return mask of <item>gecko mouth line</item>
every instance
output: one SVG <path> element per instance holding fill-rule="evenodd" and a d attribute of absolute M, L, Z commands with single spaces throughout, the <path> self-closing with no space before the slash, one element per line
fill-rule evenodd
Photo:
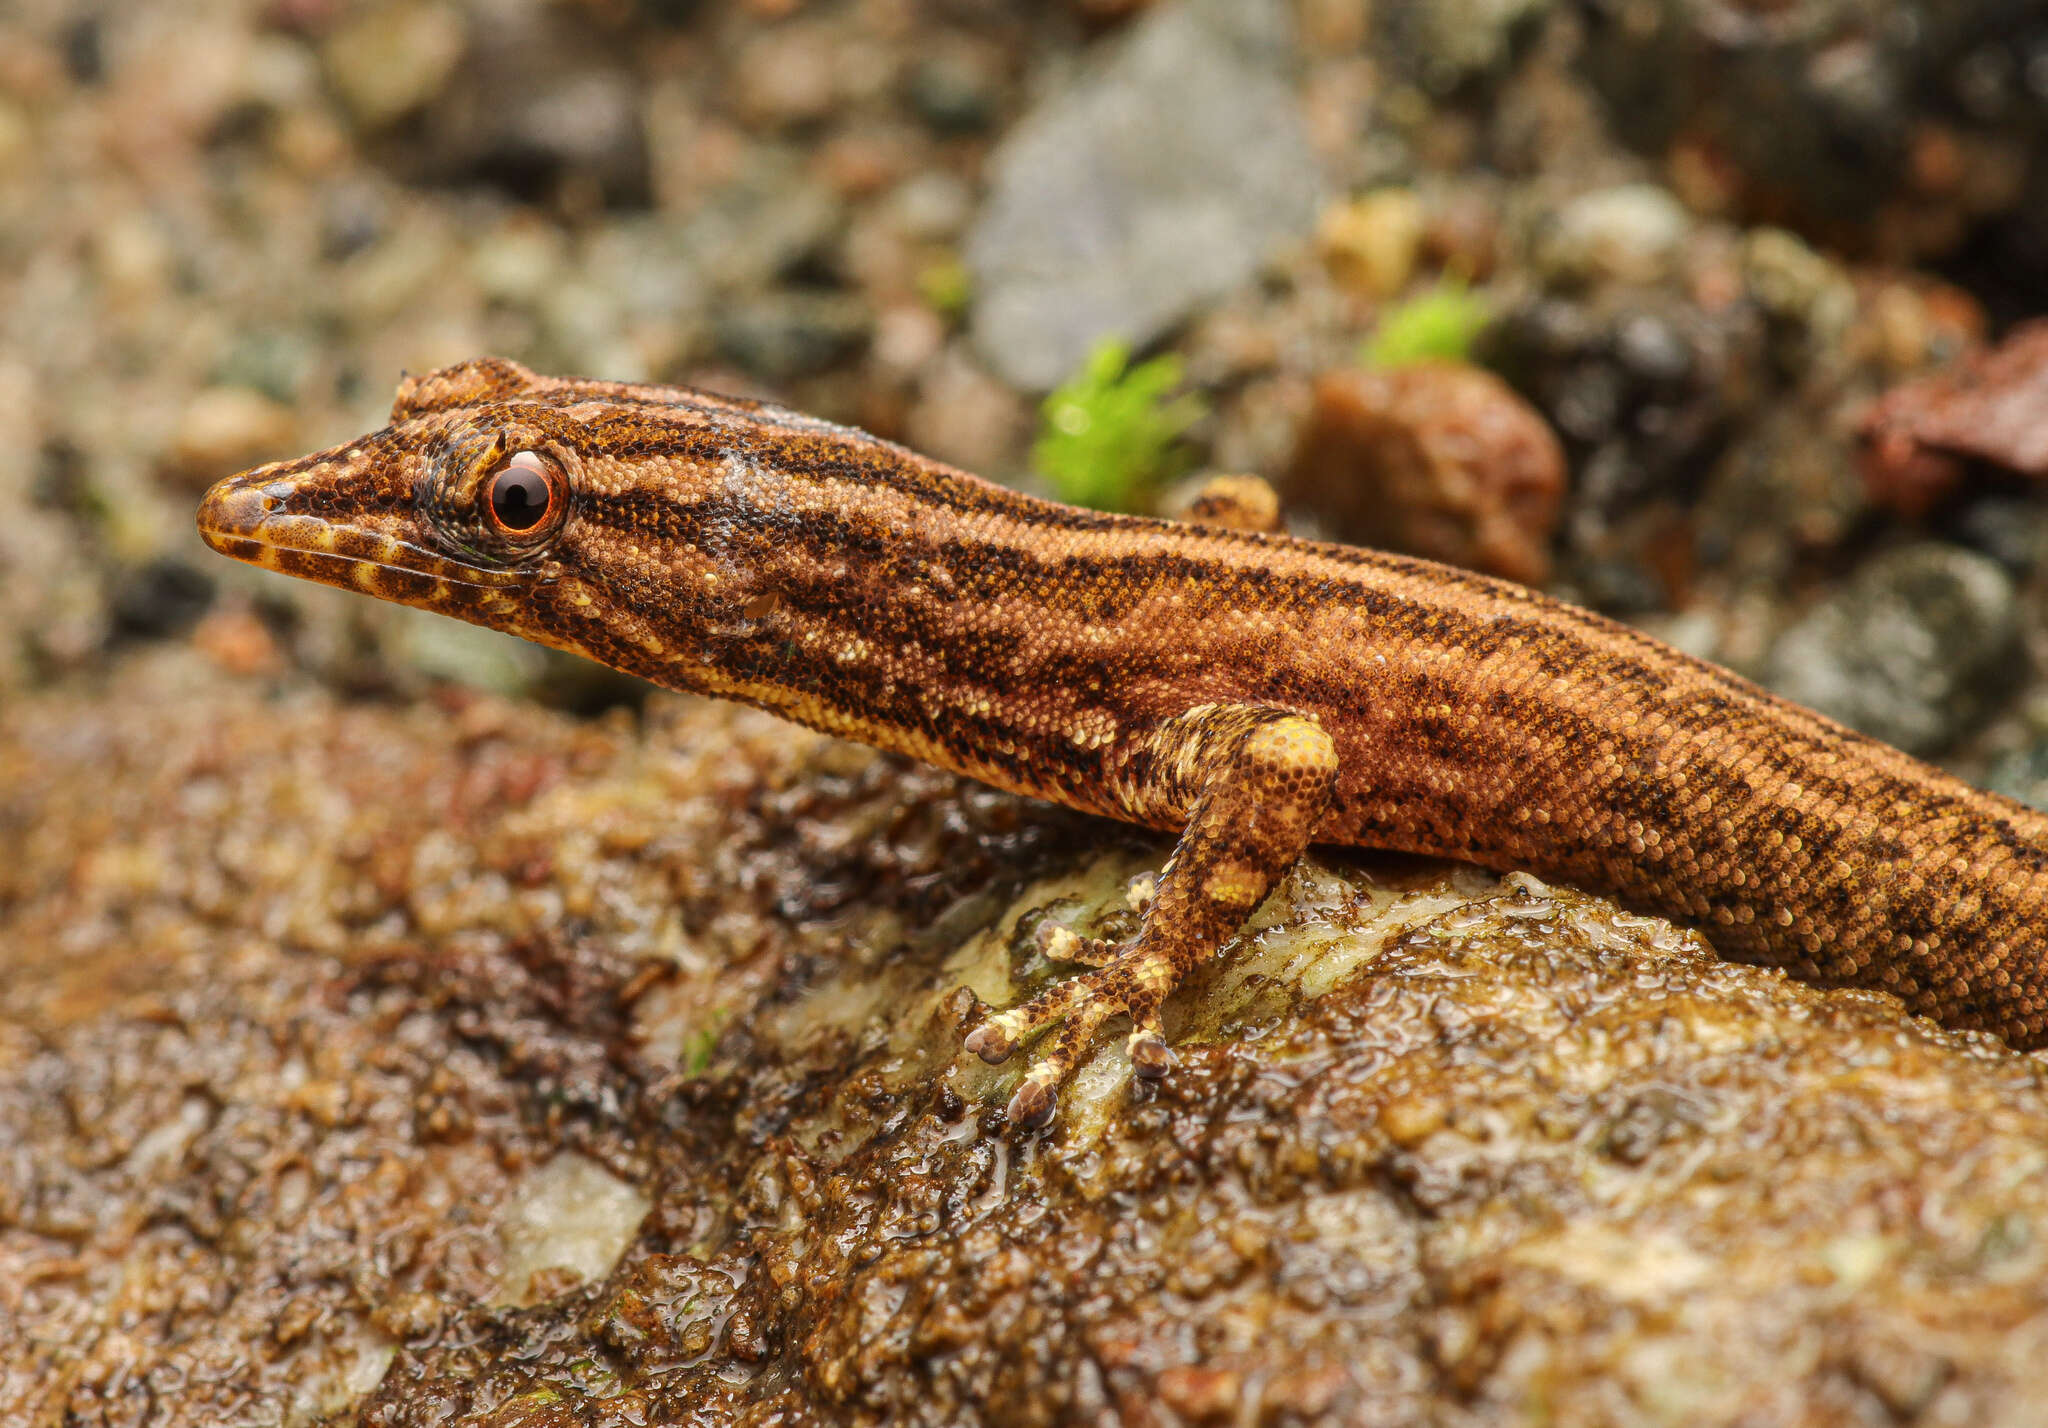
<path fill-rule="evenodd" d="M 228 478 L 211 487 L 203 501 L 197 522 L 201 535 L 213 550 L 248 564 L 299 575 L 342 588 L 361 589 L 383 577 L 432 582 L 468 590 L 496 593 L 532 581 L 531 573 L 478 567 L 425 549 L 399 538 L 313 516 L 294 515 L 280 510 L 285 498 L 276 492 L 276 483 L 259 484 L 256 472 Z"/>

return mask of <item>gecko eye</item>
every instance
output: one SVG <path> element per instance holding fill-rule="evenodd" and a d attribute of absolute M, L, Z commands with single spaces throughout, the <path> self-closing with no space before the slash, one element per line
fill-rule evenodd
<path fill-rule="evenodd" d="M 524 450 L 513 455 L 489 480 L 488 504 L 491 523 L 503 534 L 517 536 L 537 530 L 554 514 L 562 498 L 562 477 L 553 462 L 539 452 Z"/>

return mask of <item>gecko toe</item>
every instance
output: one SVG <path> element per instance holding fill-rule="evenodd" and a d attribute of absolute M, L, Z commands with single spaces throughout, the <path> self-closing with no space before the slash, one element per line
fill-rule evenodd
<path fill-rule="evenodd" d="M 1050 921 L 1040 922 L 1034 934 L 1037 950 L 1049 960 L 1101 967 L 1115 958 L 1122 949 L 1119 944 L 1081 935 L 1062 925 Z"/>
<path fill-rule="evenodd" d="M 1153 872 L 1143 872 L 1128 879 L 1125 892 L 1126 902 L 1131 911 L 1142 916 L 1148 911 L 1157 894 L 1158 874 Z"/>

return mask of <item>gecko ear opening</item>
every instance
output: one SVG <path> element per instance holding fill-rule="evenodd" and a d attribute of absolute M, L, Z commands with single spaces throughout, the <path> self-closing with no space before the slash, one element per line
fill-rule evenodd
<path fill-rule="evenodd" d="M 509 359 L 490 357 L 475 359 L 423 374 L 405 374 L 397 387 L 390 419 L 393 425 L 431 413 L 509 397 L 538 385 L 539 379 L 531 370 Z"/>

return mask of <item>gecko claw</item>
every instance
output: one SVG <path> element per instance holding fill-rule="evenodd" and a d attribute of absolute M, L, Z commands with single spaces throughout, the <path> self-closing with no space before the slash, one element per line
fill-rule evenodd
<path fill-rule="evenodd" d="M 1020 1085 L 1008 1104 L 1005 1115 L 1011 1124 L 1028 1129 L 1038 1129 L 1049 1123 L 1053 1115 L 1055 1103 L 1051 1088 L 1028 1076 Z"/>
<path fill-rule="evenodd" d="M 1155 1030 L 1146 1029 L 1134 1033 L 1129 1040 L 1128 1048 L 1135 1075 L 1146 1080 L 1160 1080 L 1176 1063 L 1177 1059 L 1161 1035 Z"/>
<path fill-rule="evenodd" d="M 1016 1043 L 996 1021 L 989 1021 L 965 1036 L 963 1044 L 966 1050 L 991 1065 L 1001 1064 L 1015 1051 Z"/>

